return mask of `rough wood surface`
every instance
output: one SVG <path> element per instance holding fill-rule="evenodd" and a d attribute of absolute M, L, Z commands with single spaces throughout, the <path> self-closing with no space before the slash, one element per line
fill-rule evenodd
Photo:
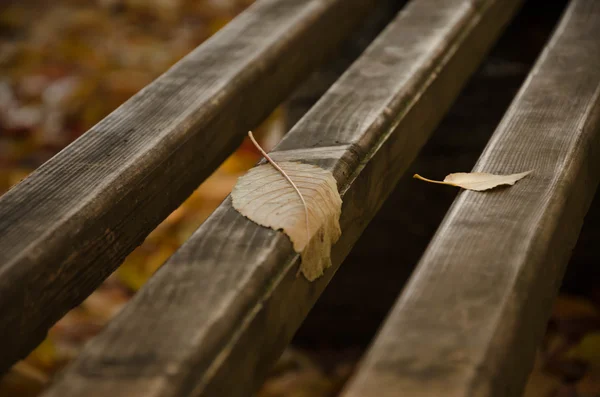
<path fill-rule="evenodd" d="M 383 322 L 458 193 L 460 189 L 442 189 L 432 184 L 420 183 L 411 177 L 415 173 L 442 177 L 450 172 L 471 170 L 551 35 L 564 10 L 567 1 L 553 1 L 551 8 L 546 0 L 528 0 L 477 72 L 471 79 L 431 137 L 359 239 L 295 335 L 293 344 L 313 348 L 320 345 L 329 347 L 366 346 L 372 341 L 378 329 Z M 590 254 L 590 246 L 597 242 L 598 232 L 589 236 L 589 243 L 580 250 Z M 364 269 L 368 264 L 369 274 L 365 277 Z M 573 269 L 568 269 L 581 274 L 581 268 Z M 590 265 L 597 262 L 589 258 Z"/>
<path fill-rule="evenodd" d="M 89 343 L 81 356 L 62 374 L 46 396 L 242 396 L 250 395 L 288 342 L 357 239 L 448 108 L 467 79 L 518 7 L 521 1 L 491 0 L 474 2 L 469 0 L 417 0 L 409 3 L 358 60 L 280 143 L 272 154 L 276 160 L 297 160 L 318 165 L 332 171 L 344 196 L 341 224 L 343 234 L 331 253 L 334 266 L 313 284 L 297 276 L 298 260 L 289 240 L 282 233 L 258 226 L 236 212 L 228 198 L 191 238 L 155 275 L 105 331 Z"/>
<path fill-rule="evenodd" d="M 351 34 L 342 44 L 329 61 L 315 71 L 299 86 L 285 103 L 286 130 L 290 130 L 316 103 L 362 53 L 390 22 L 407 1 L 403 0 L 379 0 L 378 5 L 361 26 L 362 27 Z"/>
<path fill-rule="evenodd" d="M 268 115 L 292 90 L 353 28 L 375 4 L 376 0 L 261 0 L 151 84 L 0 198 L 0 360 L 0 371 L 30 351 L 44 336 L 48 328 L 66 312 L 90 294 L 146 236 L 150 231 L 184 200 L 239 144 L 245 133 Z"/>
<path fill-rule="evenodd" d="M 485 193 L 461 192 L 448 213 L 355 377 L 342 395 L 346 397 L 431 396 L 519 396 L 532 366 L 535 351 L 543 333 L 552 302 L 600 177 L 600 17 L 600 3 L 594 0 L 574 0 L 552 38 L 475 166 L 475 171 L 506 173 L 534 168 L 534 175 L 512 187 Z"/>

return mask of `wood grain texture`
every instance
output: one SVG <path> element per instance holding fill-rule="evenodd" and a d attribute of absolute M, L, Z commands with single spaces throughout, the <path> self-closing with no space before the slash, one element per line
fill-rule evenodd
<path fill-rule="evenodd" d="M 363 233 L 294 336 L 292 344 L 309 348 L 323 345 L 343 349 L 349 346 L 368 346 L 390 310 L 458 193 L 460 189 L 441 189 L 434 184 L 420 183 L 412 178 L 413 173 L 442 177 L 450 172 L 471 170 L 553 32 L 568 2 L 552 2 L 553 8 L 544 0 L 531 0 L 526 2 L 477 72 L 470 80 L 438 127 Z M 590 235 L 586 253 L 599 236 L 596 232 Z M 365 277 L 365 268 L 368 264 L 369 274 Z M 599 278 L 592 278 L 590 283 Z"/>
<path fill-rule="evenodd" d="M 188 196 L 240 143 L 245 133 L 266 117 L 292 90 L 353 28 L 375 4 L 376 0 L 261 0 L 151 84 L 0 198 L 0 352 L 0 371 L 29 352 L 44 336 L 48 328 L 67 311 L 87 297 L 158 224 Z"/>
<path fill-rule="evenodd" d="M 428 137 L 502 29 L 518 7 L 520 1 L 492 0 L 474 2 L 467 0 L 417 0 L 410 3 L 316 105 L 299 122 L 271 154 L 275 160 L 296 160 L 318 165 L 333 172 L 344 200 L 341 220 L 342 236 L 332 251 L 332 268 L 312 284 L 297 275 L 298 259 L 288 238 L 279 232 L 256 225 L 234 210 L 229 197 L 188 241 L 155 275 L 105 331 L 89 343 L 81 356 L 62 375 L 45 396 L 247 396 L 259 385 L 268 369 L 284 348 L 359 236 Z"/>
<path fill-rule="evenodd" d="M 552 302 L 600 177 L 600 47 L 600 3 L 593 0 L 573 0 L 558 28 L 475 166 L 475 171 L 506 173 L 534 168 L 534 175 L 512 187 L 485 193 L 461 192 L 443 222 L 353 380 L 342 395 L 346 397 L 432 396 L 517 396 L 521 394 L 547 321 Z"/>
<path fill-rule="evenodd" d="M 299 86 L 285 103 L 285 118 L 287 130 L 291 129 L 316 103 L 339 78 L 357 59 L 397 14 L 408 0 L 379 0 L 375 9 L 365 20 L 361 27 L 350 35 L 340 46 L 330 60 L 317 69 Z"/>

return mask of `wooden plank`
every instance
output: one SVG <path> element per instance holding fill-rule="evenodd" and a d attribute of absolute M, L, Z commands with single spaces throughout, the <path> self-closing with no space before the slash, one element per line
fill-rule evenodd
<path fill-rule="evenodd" d="M 534 174 L 512 187 L 484 193 L 462 191 L 448 213 L 355 377 L 342 395 L 346 397 L 431 396 L 516 396 L 521 395 L 567 262 L 600 177 L 600 3 L 594 0 L 573 0 L 555 33 L 480 158 L 474 170 L 501 174 L 533 169 Z"/>
<path fill-rule="evenodd" d="M 313 72 L 285 102 L 285 118 L 286 130 L 290 130 L 316 103 L 339 78 L 357 59 L 390 22 L 407 2 L 406 0 L 380 0 L 376 8 L 364 22 L 360 29 L 351 34 L 338 49 L 332 59 Z"/>
<path fill-rule="evenodd" d="M 48 328 L 67 311 L 88 296 L 156 226 L 190 194 L 240 143 L 245 133 L 268 115 L 292 90 L 354 27 L 375 4 L 377 0 L 261 0 L 163 75 L 0 198 L 0 352 L 0 371 L 30 351 L 44 336 Z"/>
<path fill-rule="evenodd" d="M 542 0 L 526 1 L 518 15 L 507 28 L 476 74 L 472 77 L 427 143 L 396 185 L 393 191 L 354 246 L 340 268 L 294 336 L 293 343 L 300 346 L 313 347 L 317 345 L 338 346 L 368 346 L 379 329 L 457 195 L 460 189 L 441 189 L 438 185 L 416 182 L 412 177 L 415 173 L 442 177 L 453 170 L 466 171 L 472 169 L 550 37 L 566 7 L 566 1 L 549 4 Z M 367 263 L 369 268 L 368 278 L 363 272 Z M 597 263 L 589 258 L 588 263 Z"/>
<path fill-rule="evenodd" d="M 258 226 L 234 210 L 229 197 L 182 248 L 156 274 L 101 335 L 90 342 L 83 353 L 63 374 L 46 396 L 225 396 L 232 397 L 249 395 L 260 383 L 270 366 L 279 355 L 354 243 L 419 150 L 520 3 L 512 0 L 484 0 L 475 4 L 470 0 L 417 0 L 408 4 L 367 50 L 281 142 L 272 154 L 276 160 L 299 160 L 332 170 L 344 199 L 341 223 L 343 235 L 332 251 L 334 266 L 313 284 L 296 275 L 298 259 L 288 238 L 279 232 Z"/>

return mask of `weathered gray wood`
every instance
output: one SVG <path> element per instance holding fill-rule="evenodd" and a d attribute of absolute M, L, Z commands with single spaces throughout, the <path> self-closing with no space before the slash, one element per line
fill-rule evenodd
<path fill-rule="evenodd" d="M 425 141 L 518 6 L 521 1 L 495 0 L 474 1 L 466 0 L 417 0 L 410 3 L 356 62 L 281 142 L 272 154 L 276 160 L 298 160 L 319 165 L 332 171 L 344 196 L 341 224 L 343 235 L 332 251 L 333 267 L 313 284 L 296 275 L 298 262 L 289 240 L 281 233 L 258 226 L 236 212 L 228 198 L 180 250 L 165 264 L 103 333 L 89 343 L 83 353 L 62 375 L 45 396 L 227 396 L 248 396 L 261 381 L 266 371 L 279 355 L 354 243 Z"/>
<path fill-rule="evenodd" d="M 319 345 L 344 347 L 351 346 L 368 346 L 391 309 L 405 283 L 424 252 L 459 191 L 458 189 L 441 189 L 437 185 L 417 182 L 412 178 L 412 174 L 443 176 L 452 171 L 467 171 L 472 169 L 555 28 L 566 6 L 566 1 L 552 1 L 552 7 L 544 0 L 527 1 L 503 34 L 485 61 L 456 100 L 440 124 L 355 245 L 294 336 L 292 344 L 312 348 Z M 369 274 L 365 277 L 364 270 L 368 264 Z"/>
<path fill-rule="evenodd" d="M 485 193 L 461 192 L 447 215 L 354 379 L 342 395 L 346 397 L 431 396 L 517 396 L 521 394 L 567 262 L 600 177 L 600 3 L 594 0 L 573 0 L 561 23 L 475 166 L 475 172 L 510 173 L 533 169 L 535 173 L 515 186 Z"/>
<path fill-rule="evenodd" d="M 234 21 L 19 184 L 0 198 L 0 371 L 30 351 L 44 336 L 48 328 L 67 311 L 88 296 L 148 234 L 161 221 L 187 197 L 239 144 L 245 133 L 268 115 L 292 90 L 353 28 L 375 4 L 377 0 L 260 0 Z"/>
<path fill-rule="evenodd" d="M 315 71 L 299 86 L 285 103 L 285 122 L 287 131 L 292 128 L 316 103 L 335 82 L 364 51 L 394 17 L 407 1 L 403 0 L 379 0 L 377 7 L 363 23 L 360 30 L 356 31 L 345 40 L 329 61 Z"/>

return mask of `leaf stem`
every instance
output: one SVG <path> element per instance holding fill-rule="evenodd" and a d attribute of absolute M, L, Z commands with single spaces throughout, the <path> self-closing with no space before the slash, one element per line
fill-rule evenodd
<path fill-rule="evenodd" d="M 261 153 L 270 164 L 282 174 L 286 180 L 290 183 L 297 193 L 301 200 L 303 205 L 305 214 L 306 230 L 306 238 L 307 236 L 306 244 L 308 245 L 310 239 L 309 226 L 309 221 L 308 210 L 307 205 L 304 198 L 302 194 L 296 185 L 281 167 L 265 152 L 255 139 L 251 131 L 247 134 L 254 145 Z"/>
<path fill-rule="evenodd" d="M 418 174 L 414 174 L 413 177 L 413 178 L 428 182 L 437 184 L 448 185 L 453 185 L 453 184 L 448 182 L 440 181 L 433 180 L 426 178 L 423 177 Z"/>

